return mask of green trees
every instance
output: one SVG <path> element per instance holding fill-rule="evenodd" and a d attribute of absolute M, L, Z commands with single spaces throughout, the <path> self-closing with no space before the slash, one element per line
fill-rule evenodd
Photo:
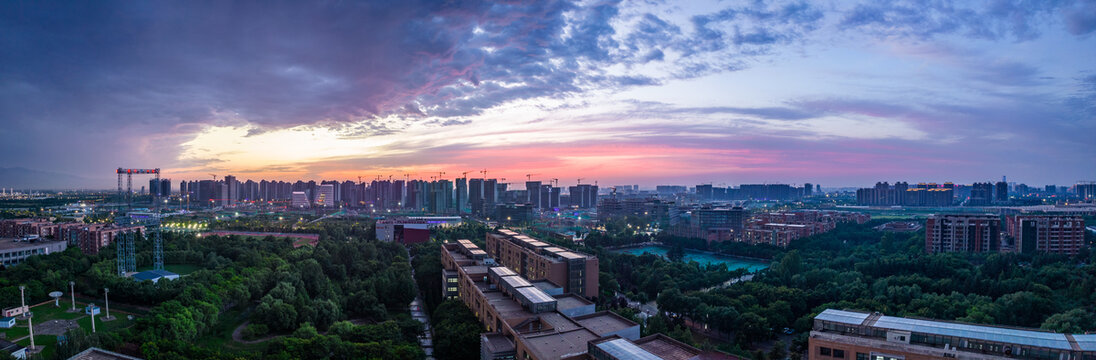
<path fill-rule="evenodd" d="M 434 331 L 435 357 L 442 360 L 470 360 L 479 358 L 479 351 L 471 351 L 479 347 L 479 336 L 484 330 L 472 312 L 462 303 L 458 300 L 448 300 L 441 303 L 435 311 L 432 320 Z"/>

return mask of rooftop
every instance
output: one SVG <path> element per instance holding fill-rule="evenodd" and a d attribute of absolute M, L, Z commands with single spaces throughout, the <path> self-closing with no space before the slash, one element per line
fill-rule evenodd
<path fill-rule="evenodd" d="M 617 359 L 655 360 L 661 360 L 661 358 L 642 348 L 633 343 L 621 338 L 616 338 L 611 340 L 601 342 L 594 345 L 599 349 Z"/>
<path fill-rule="evenodd" d="M 587 329 L 580 329 L 574 331 L 533 336 L 523 338 L 527 348 L 539 359 L 557 359 L 587 353 L 587 343 L 600 337 Z"/>
<path fill-rule="evenodd" d="M 605 311 L 595 313 L 574 318 L 575 321 L 594 332 L 603 336 L 632 327 L 637 326 L 637 324 L 611 312 Z"/>
<path fill-rule="evenodd" d="M 45 246 L 62 242 L 64 241 L 55 241 L 49 240 L 39 239 L 33 242 L 29 242 L 15 241 L 15 238 L 0 238 L 0 251 L 14 249 L 33 248 Z"/>
<path fill-rule="evenodd" d="M 130 356 L 102 349 L 95 347 L 91 347 L 67 359 L 70 360 L 140 360 L 142 359 Z"/>
<path fill-rule="evenodd" d="M 1030 329 L 1020 329 L 933 320 L 928 320 L 887 316 L 880 316 L 876 321 L 863 324 L 870 314 L 843 310 L 828 309 L 817 315 L 815 319 L 853 325 L 865 325 L 885 329 L 898 330 L 963 338 L 995 342 L 999 343 L 1023 345 L 1061 350 L 1071 351 L 1072 347 L 1069 340 L 1065 334 L 1041 331 Z M 1082 335 L 1072 335 L 1076 340 L 1078 336 L 1086 340 L 1086 346 L 1096 344 L 1096 336 Z M 1078 346 L 1083 341 L 1078 339 Z M 1094 342 L 1089 344 L 1088 339 Z"/>
<path fill-rule="evenodd" d="M 701 353 L 694 348 L 692 348 L 685 344 L 661 334 L 656 334 L 636 340 L 635 344 L 639 347 L 663 359 L 670 360 L 681 360 L 692 359 Z"/>
<path fill-rule="evenodd" d="M 563 310 L 575 308 L 590 305 L 594 304 L 593 303 L 579 296 L 571 294 L 567 294 L 561 295 L 555 297 L 557 301 L 557 309 Z"/>

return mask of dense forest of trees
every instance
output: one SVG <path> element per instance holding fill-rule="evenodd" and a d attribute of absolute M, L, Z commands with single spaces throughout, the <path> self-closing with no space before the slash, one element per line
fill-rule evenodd
<path fill-rule="evenodd" d="M 294 248 L 288 239 L 205 236 L 164 233 L 166 262 L 198 265 L 201 269 L 174 281 L 138 282 L 114 275 L 113 249 L 109 247 L 96 257 L 82 254 L 78 249 L 29 259 L 26 263 L 0 271 L 0 302 L 7 306 L 19 304 L 18 285 L 26 284 L 28 303 L 45 301 L 50 290 L 68 290 L 68 281 L 76 280 L 78 293 L 98 297 L 103 287 L 111 288 L 111 301 L 151 307 L 147 315 L 139 317 L 134 327 L 116 332 L 91 335 L 73 332 L 74 343 L 58 349 L 58 357 L 80 350 L 76 346 L 97 346 L 129 352 L 148 359 L 225 358 L 356 358 L 421 359 L 425 356 L 416 340 L 423 331 L 423 325 L 410 317 L 406 310 L 416 291 L 406 250 L 399 244 L 378 242 L 367 236 L 373 232 L 371 225 L 340 221 L 318 226 L 322 238 L 317 247 Z M 247 327 L 249 337 L 274 336 L 256 351 L 228 352 L 224 348 L 195 346 L 225 320 L 222 315 L 231 312 L 246 314 L 252 325 Z M 152 264 L 148 241 L 139 241 L 139 266 Z"/>

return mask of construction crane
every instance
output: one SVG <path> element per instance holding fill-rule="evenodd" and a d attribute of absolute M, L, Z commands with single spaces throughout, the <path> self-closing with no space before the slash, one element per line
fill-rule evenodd
<path fill-rule="evenodd" d="M 214 182 L 215 181 L 216 181 L 218 176 L 215 174 L 210 173 L 209 175 L 212 176 Z"/>
<path fill-rule="evenodd" d="M 464 171 L 466 172 L 462 172 L 462 178 L 468 179 L 467 178 L 468 171 Z"/>
<path fill-rule="evenodd" d="M 526 174 L 527 180 L 527 181 L 531 181 L 531 176 L 537 175 L 541 175 L 539 174 Z"/>
<path fill-rule="evenodd" d="M 357 176 L 358 180 L 359 185 L 361 182 L 362 184 L 362 176 Z"/>
<path fill-rule="evenodd" d="M 581 180 L 582 182 L 583 178 L 578 178 L 577 181 L 577 185 L 581 185 Z"/>
<path fill-rule="evenodd" d="M 487 177 L 488 170 L 487 169 L 483 169 L 483 170 L 479 172 L 482 174 L 483 174 L 483 178 L 486 179 Z"/>
<path fill-rule="evenodd" d="M 557 178 L 552 178 L 551 181 L 554 187 L 558 187 L 558 183 L 559 179 Z"/>

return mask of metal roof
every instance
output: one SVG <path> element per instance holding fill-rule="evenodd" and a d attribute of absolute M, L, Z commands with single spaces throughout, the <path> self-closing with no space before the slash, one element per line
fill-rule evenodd
<path fill-rule="evenodd" d="M 1007 344 L 1015 344 L 1069 351 L 1073 350 L 1065 334 L 975 325 L 926 320 L 913 319 L 887 316 L 881 316 L 872 326 L 879 328 L 899 330 L 995 342 Z"/>
<path fill-rule="evenodd" d="M 555 303 L 556 299 L 548 295 L 544 292 L 534 287 L 527 287 L 517 288 L 516 291 L 518 293 L 525 299 L 534 304 L 551 303 Z"/>
<path fill-rule="evenodd" d="M 516 288 L 529 287 L 534 286 L 530 282 L 519 276 L 507 276 L 501 278 L 501 281 L 505 283 L 512 288 Z"/>
<path fill-rule="evenodd" d="M 514 276 L 518 274 L 511 269 L 501 266 L 496 267 L 489 268 L 489 272 L 501 277 Z"/>
<path fill-rule="evenodd" d="M 1096 334 L 1083 334 L 1085 335 L 1078 334 L 1072 335 L 1072 336 L 1083 352 L 1084 351 L 1096 351 Z"/>
<path fill-rule="evenodd" d="M 624 339 L 615 339 L 596 344 L 595 346 L 606 353 L 617 359 L 657 360 L 661 360 L 661 358 L 647 351 Z"/>
<path fill-rule="evenodd" d="M 848 311 L 831 309 L 827 309 L 815 317 L 816 320 L 820 320 L 855 325 L 861 325 L 863 321 L 871 314 L 865 313 Z"/>
<path fill-rule="evenodd" d="M 572 252 L 560 252 L 555 254 L 566 259 L 583 259 L 586 257 Z"/>

